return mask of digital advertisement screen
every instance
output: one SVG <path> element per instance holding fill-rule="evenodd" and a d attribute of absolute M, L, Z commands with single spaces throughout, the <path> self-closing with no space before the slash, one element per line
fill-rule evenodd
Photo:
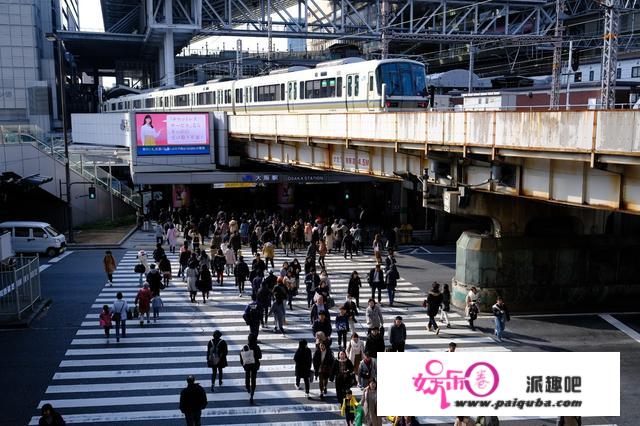
<path fill-rule="evenodd" d="M 190 113 L 186 114 L 176 113 L 136 113 L 136 135 L 137 155 L 174 155 L 179 154 L 186 155 L 209 154 L 210 150 L 208 113 Z"/>

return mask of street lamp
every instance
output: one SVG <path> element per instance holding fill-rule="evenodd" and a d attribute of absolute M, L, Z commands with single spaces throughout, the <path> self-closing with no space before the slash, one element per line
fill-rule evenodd
<path fill-rule="evenodd" d="M 56 33 L 47 33 L 46 38 L 48 41 L 56 43 L 57 52 L 59 64 L 59 85 L 61 108 L 63 132 L 64 144 L 65 172 L 65 184 L 66 192 L 67 210 L 66 214 L 69 239 L 69 243 L 74 243 L 73 231 L 71 191 L 70 172 L 70 165 L 68 144 L 68 136 L 66 107 L 64 62 L 64 58 L 62 55 L 62 41 Z"/>

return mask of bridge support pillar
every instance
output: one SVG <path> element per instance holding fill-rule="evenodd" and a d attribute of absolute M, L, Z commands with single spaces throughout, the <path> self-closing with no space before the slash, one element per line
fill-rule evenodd
<path fill-rule="evenodd" d="M 165 16 L 167 27 L 165 30 L 163 51 L 164 61 L 165 81 L 165 85 L 170 86 L 175 85 L 174 42 L 173 31 L 170 27 L 173 22 L 173 0 L 165 0 L 164 7 L 165 5 Z"/>
<path fill-rule="evenodd" d="M 501 237 L 465 231 L 456 242 L 456 271 L 452 283 L 452 298 L 454 305 L 464 308 L 465 296 L 472 285 L 479 289 L 481 310 L 488 311 L 500 294 L 512 310 L 520 312 L 542 311 L 573 312 L 636 309 L 640 293 L 639 274 L 640 238 L 636 236 L 590 235 L 578 237 Z"/>
<path fill-rule="evenodd" d="M 489 310 L 499 294 L 512 309 L 520 312 L 535 311 L 571 311 L 635 309 L 637 299 L 640 295 L 640 285 L 637 278 L 640 274 L 640 217 L 611 211 L 563 206 L 480 192 L 472 192 L 465 208 L 450 204 L 451 213 L 484 219 L 484 228 L 462 232 L 456 243 L 456 269 L 452 284 L 452 299 L 455 306 L 464 307 L 465 297 L 471 286 L 481 289 L 480 305 L 483 311 Z"/>

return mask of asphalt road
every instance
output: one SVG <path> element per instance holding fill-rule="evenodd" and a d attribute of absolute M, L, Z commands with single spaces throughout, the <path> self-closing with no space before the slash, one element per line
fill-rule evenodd
<path fill-rule="evenodd" d="M 617 418 L 592 418 L 584 419 L 584 424 L 599 425 L 637 426 L 640 422 L 640 406 L 637 402 L 640 398 L 640 343 L 605 320 L 601 315 L 606 313 L 595 312 L 582 314 L 527 315 L 520 317 L 516 313 L 512 313 L 512 319 L 508 324 L 503 345 L 513 351 L 532 352 L 544 351 L 581 352 L 620 352 L 621 362 L 621 416 Z M 450 282 L 455 271 L 451 263 L 455 264 L 455 247 L 437 246 L 424 246 L 424 249 L 411 248 L 398 255 L 401 275 L 426 292 L 430 289 L 433 281 Z M 637 333 L 640 333 L 640 312 L 611 315 Z M 484 315 L 480 317 L 476 323 L 478 329 L 488 335 L 492 335 L 494 330 L 493 317 Z M 555 424 L 551 421 L 533 420 L 527 423 L 533 426 Z M 432 254 L 447 252 L 449 254 Z"/>
<path fill-rule="evenodd" d="M 27 424 L 43 395 L 81 323 L 106 280 L 102 267 L 102 251 L 75 251 L 57 262 L 45 263 L 51 260 L 45 257 L 41 259 L 41 265 L 49 265 L 41 274 L 42 297 L 52 299 L 52 304 L 26 329 L 0 329 L 0 340 L 4 348 L 0 370 L 0 414 L 0 424 L 14 426 Z M 122 256 L 124 249 L 112 252 L 117 260 Z"/>
<path fill-rule="evenodd" d="M 50 297 L 54 302 L 28 329 L 10 330 L 0 329 L 0 337 L 5 348 L 0 366 L 0 391 L 3 396 L 0 400 L 0 425 L 25 425 L 31 419 L 38 404 L 45 397 L 44 393 L 87 313 L 93 312 L 92 305 L 103 289 L 105 281 L 101 263 L 102 251 L 77 251 L 50 265 L 41 275 L 43 297 Z M 508 323 L 506 338 L 502 345 L 514 351 L 616 351 L 621 353 L 621 416 L 617 418 L 584 418 L 585 425 L 637 425 L 640 417 L 640 408 L 636 402 L 640 394 L 637 385 L 640 381 L 640 343 L 612 325 L 596 312 L 582 315 L 563 315 L 519 316 L 515 312 L 512 321 Z M 426 247 L 411 254 L 398 254 L 401 276 L 426 293 L 433 281 L 447 282 L 452 278 L 455 253 L 452 247 Z M 617 319 L 633 331 L 640 332 L 640 314 L 614 314 L 613 318 Z M 555 421 L 535 419 L 500 423 L 506 425 L 552 425 Z M 489 316 L 478 320 L 479 330 L 490 336 L 493 331 L 493 321 Z M 124 250 L 113 252 L 118 262 L 123 257 Z M 443 348 L 447 344 L 443 338 Z"/>

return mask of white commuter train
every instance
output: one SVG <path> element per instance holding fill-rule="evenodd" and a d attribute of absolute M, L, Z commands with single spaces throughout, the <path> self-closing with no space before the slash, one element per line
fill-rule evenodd
<path fill-rule="evenodd" d="M 273 71 L 268 75 L 231 81 L 210 81 L 204 84 L 123 96 L 104 102 L 101 107 L 102 112 L 112 112 L 138 110 L 145 111 L 225 111 L 231 114 L 290 113 L 365 111 L 370 112 L 380 111 L 423 110 L 430 107 L 426 84 L 425 66 L 417 61 L 399 59 L 366 61 L 358 57 L 317 64 L 315 68 L 295 67 Z"/>

